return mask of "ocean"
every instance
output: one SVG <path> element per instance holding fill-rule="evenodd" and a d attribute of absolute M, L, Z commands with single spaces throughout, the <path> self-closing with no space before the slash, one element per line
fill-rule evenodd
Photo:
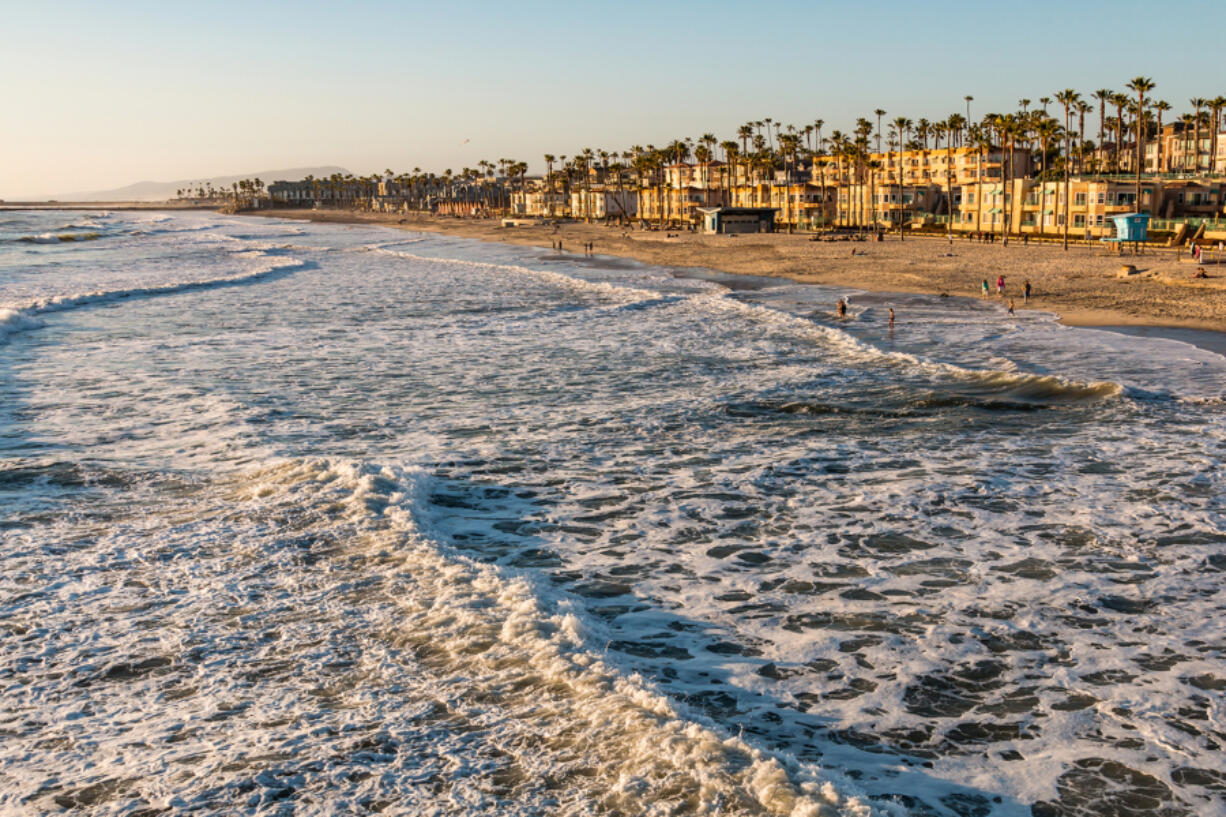
<path fill-rule="evenodd" d="M 1226 357 L 1179 340 L 1066 327 L 1044 312 L 1008 316 L 999 301 L 867 293 L 377 228 L 229 217 L 210 213 L 0 212 L 0 813 L 551 815 L 1226 815 L 1226 594 Z"/>

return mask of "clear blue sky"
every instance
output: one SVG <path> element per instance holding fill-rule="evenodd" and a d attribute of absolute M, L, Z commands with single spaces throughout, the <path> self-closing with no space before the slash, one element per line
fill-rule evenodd
<path fill-rule="evenodd" d="M 1069 86 L 1088 94 L 1101 86 L 1119 90 L 1139 73 L 1157 81 L 1156 95 L 1183 112 L 1189 97 L 1226 94 L 1220 37 L 1223 0 L 1183 0 L 1174 12 L 1162 2 L 1035 0 L 1011 6 L 981 2 L 723 2 L 445 2 L 226 0 L 1 1 L 0 49 L 7 69 L 0 141 L 0 198 L 107 188 L 142 180 L 173 180 L 309 165 L 342 165 L 354 171 L 458 168 L 504 157 L 529 161 L 534 171 L 543 169 L 542 153 L 571 154 L 584 147 L 617 149 L 710 132 L 727 139 L 743 121 L 768 117 L 799 126 L 817 119 L 844 130 L 879 106 L 893 116 L 937 118 L 965 110 L 963 96 L 973 94 L 972 115 L 1017 109 L 1018 98 L 1037 99 Z"/>

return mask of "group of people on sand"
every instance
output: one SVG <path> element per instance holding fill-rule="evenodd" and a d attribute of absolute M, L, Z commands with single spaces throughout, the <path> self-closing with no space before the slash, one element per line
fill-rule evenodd
<path fill-rule="evenodd" d="M 996 283 L 996 293 L 998 298 L 1005 298 L 1006 283 L 1003 274 L 997 276 Z M 1028 303 L 1032 293 L 1032 285 L 1029 279 L 1025 279 L 1022 289 L 1023 299 L 1024 303 Z M 984 278 L 981 283 L 981 297 L 985 298 L 989 297 L 990 291 L 988 279 Z M 1009 298 L 1007 308 L 1007 313 L 1011 315 L 1015 315 L 1015 307 L 1014 300 Z"/>

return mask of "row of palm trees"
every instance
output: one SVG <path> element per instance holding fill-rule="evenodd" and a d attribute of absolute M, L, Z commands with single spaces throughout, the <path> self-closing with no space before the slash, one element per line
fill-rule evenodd
<path fill-rule="evenodd" d="M 222 187 L 214 187 L 213 182 L 197 182 L 176 191 L 176 197 L 180 199 L 194 199 L 207 200 L 211 202 L 228 202 L 237 207 L 246 202 L 250 202 L 264 194 L 265 188 L 264 182 L 258 178 L 244 179 L 233 182 L 229 189 Z"/>
<path fill-rule="evenodd" d="M 1031 99 L 1019 99 L 1019 111 L 1008 114 L 989 113 L 976 123 L 970 117 L 971 96 L 964 97 L 968 114 L 954 113 L 941 120 L 895 118 L 883 129 L 885 110 L 875 109 L 876 129 L 869 118 L 860 118 L 849 132 L 834 130 L 825 138 L 821 118 L 802 127 L 780 123 L 769 117 L 740 125 L 734 139 L 720 141 L 710 132 L 697 139 L 678 139 L 662 147 L 636 145 L 620 153 L 586 148 L 568 161 L 566 155 L 545 154 L 547 191 L 560 191 L 564 201 L 572 188 L 590 189 L 593 183 L 625 183 L 628 175 L 641 186 L 656 188 L 658 202 L 668 166 L 694 159 L 702 186 L 710 186 L 713 164 L 717 164 L 720 187 L 727 190 L 744 181 L 750 186 L 781 179 L 791 181 L 796 172 L 815 162 L 824 201 L 830 164 L 840 183 L 873 184 L 883 153 L 891 165 L 894 153 L 975 147 L 983 160 L 996 147 L 1007 153 L 1006 173 L 1013 171 L 1015 151 L 1025 149 L 1034 157 L 1035 176 L 1042 180 L 1068 180 L 1070 173 L 1118 174 L 1130 170 L 1139 178 L 1145 166 L 1144 151 L 1146 140 L 1161 133 L 1164 113 L 1172 109 L 1167 101 L 1146 99 L 1155 86 L 1151 78 L 1139 77 L 1127 83 L 1128 94 L 1100 88 L 1090 96 L 1100 102 L 1098 143 L 1086 138 L 1086 119 L 1094 109 L 1075 89 L 1065 89 L 1041 98 L 1033 109 Z M 1171 166 L 1158 139 L 1154 168 L 1194 173 L 1212 172 L 1226 97 L 1191 99 L 1196 112 L 1178 119 L 1192 136 L 1191 147 L 1183 151 L 1179 168 Z M 869 220 L 863 199 L 849 203 L 851 223 L 862 224 Z M 1211 139 L 1207 154 L 1200 149 L 1202 129 Z M 676 214 L 661 208 L 660 219 L 673 221 Z M 946 178 L 946 201 L 952 200 L 952 179 Z M 1108 102 L 1116 109 L 1116 117 L 1105 115 Z M 1056 117 L 1048 112 L 1054 102 Z"/>
<path fill-rule="evenodd" d="M 634 145 L 620 151 L 585 148 L 572 155 L 546 153 L 543 188 L 557 214 L 590 218 L 591 196 L 579 196 L 578 212 L 570 212 L 570 192 L 595 188 L 651 189 L 660 208 L 655 215 L 661 223 L 682 221 L 682 172 L 669 173 L 668 168 L 691 162 L 699 187 L 717 189 L 725 204 L 782 204 L 784 222 L 794 223 L 792 186 L 809 179 L 820 185 L 820 202 L 828 201 L 828 187 L 868 186 L 869 196 L 848 197 L 837 216 L 841 223 L 864 226 L 878 224 L 876 186 L 882 167 L 899 167 L 902 152 L 974 148 L 981 171 L 991 152 L 1001 152 L 1005 189 L 1009 189 L 1017 151 L 1030 152 L 1034 176 L 1044 181 L 1064 181 L 1066 191 L 1072 173 L 1118 174 L 1131 170 L 1136 176 L 1138 202 L 1147 140 L 1161 131 L 1170 104 L 1152 98 L 1153 80 L 1139 76 L 1127 84 L 1126 93 L 1100 89 L 1087 96 L 1069 88 L 1037 100 L 1020 99 L 1015 113 L 988 113 L 976 121 L 971 116 L 972 95 L 964 96 L 966 108 L 937 121 L 899 117 L 886 121 L 887 111 L 878 108 L 845 131 L 834 129 L 827 136 L 822 118 L 797 127 L 768 117 L 743 123 L 732 138 L 720 140 L 714 133 L 674 140 L 662 146 Z M 491 212 L 509 209 L 514 192 L 528 192 L 527 162 L 504 158 L 437 174 L 418 169 L 398 175 L 390 170 L 359 177 L 344 173 L 308 181 L 318 199 L 349 207 L 367 206 L 383 190 L 390 190 L 410 208 L 429 209 L 441 202 L 463 202 Z M 1159 139 L 1153 168 L 1195 173 L 1212 171 L 1226 97 L 1190 99 L 1194 112 L 1175 118 L 1192 137 L 1193 149 L 1182 149 L 1177 168 L 1162 152 L 1163 141 Z M 1091 100 L 1098 102 L 1098 140 L 1087 139 L 1087 118 L 1095 114 Z M 953 178 L 947 171 L 944 186 L 946 208 L 952 216 Z M 1201 133 L 1209 135 L 1208 165 L 1202 162 Z M 903 200 L 901 169 L 894 180 L 899 202 Z M 675 181 L 677 197 L 664 196 L 664 187 Z"/>

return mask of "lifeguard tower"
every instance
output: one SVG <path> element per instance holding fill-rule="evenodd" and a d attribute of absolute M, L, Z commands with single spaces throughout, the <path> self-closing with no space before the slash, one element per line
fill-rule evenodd
<path fill-rule="evenodd" d="M 1116 232 L 1114 236 L 1100 239 L 1104 242 L 1115 244 L 1117 250 L 1122 248 L 1124 244 L 1130 242 L 1134 243 L 1134 251 L 1139 248 L 1140 242 L 1145 242 L 1147 238 L 1148 225 L 1150 218 L 1149 214 L 1135 213 L 1111 216 Z"/>

